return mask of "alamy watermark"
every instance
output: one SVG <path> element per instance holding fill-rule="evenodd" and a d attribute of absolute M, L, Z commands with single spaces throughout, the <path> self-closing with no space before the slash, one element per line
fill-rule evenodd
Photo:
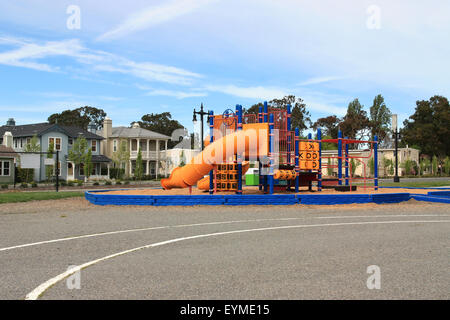
<path fill-rule="evenodd" d="M 366 272 L 371 275 L 367 278 L 366 284 L 368 289 L 371 290 L 377 289 L 377 290 L 381 289 L 381 270 L 379 266 L 375 265 L 370 265 L 369 267 L 368 265 Z"/>
<path fill-rule="evenodd" d="M 81 10 L 79 6 L 77 5 L 69 5 L 66 10 L 66 12 L 69 16 L 66 21 L 66 25 L 69 30 L 77 30 L 81 29 Z"/>
<path fill-rule="evenodd" d="M 72 265 L 68 267 L 67 271 L 69 272 L 73 272 L 67 279 L 66 281 L 66 285 L 69 290 L 72 290 L 77 289 L 77 290 L 81 289 L 81 271 L 80 267 L 75 265 Z"/>
<path fill-rule="evenodd" d="M 367 9 L 368 19 L 367 17 L 366 24 L 367 28 L 371 30 L 377 30 L 381 29 L 381 9 L 379 6 L 375 5 L 370 5 Z"/>

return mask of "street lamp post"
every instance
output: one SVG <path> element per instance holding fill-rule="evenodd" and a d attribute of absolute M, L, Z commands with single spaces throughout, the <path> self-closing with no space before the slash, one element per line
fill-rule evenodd
<path fill-rule="evenodd" d="M 200 111 L 196 111 L 194 107 L 193 118 L 193 120 L 194 124 L 197 120 L 197 119 L 196 115 L 200 115 L 201 123 L 201 150 L 205 149 L 204 148 L 204 126 L 203 124 L 204 116 L 209 114 L 209 113 L 204 111 L 203 104 L 202 102 L 200 109 Z"/>
<path fill-rule="evenodd" d="M 393 114 L 392 117 L 392 124 L 393 136 L 395 143 L 395 171 L 394 182 L 396 183 L 400 182 L 400 178 L 398 175 L 398 142 L 399 134 L 397 124 L 397 114 Z"/>

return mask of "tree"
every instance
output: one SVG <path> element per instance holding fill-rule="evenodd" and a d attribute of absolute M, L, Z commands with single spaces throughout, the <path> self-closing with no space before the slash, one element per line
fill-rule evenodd
<path fill-rule="evenodd" d="M 351 158 L 350 162 L 351 166 L 351 173 L 352 177 L 354 176 L 357 168 L 358 167 L 360 166 L 360 162 L 359 161 L 355 161 L 354 158 Z M 369 161 L 370 163 L 370 160 Z"/>
<path fill-rule="evenodd" d="M 438 160 L 436 156 L 434 155 L 432 159 L 432 171 L 434 175 L 437 175 L 438 171 Z"/>
<path fill-rule="evenodd" d="M 415 113 L 403 122 L 404 127 L 401 131 L 402 140 L 400 145 L 404 147 L 407 144 L 411 146 L 417 146 L 421 151 L 421 153 L 431 156 L 436 155 L 442 158 L 450 155 L 450 105 L 447 98 L 440 96 L 433 96 L 428 100 L 416 101 Z"/>
<path fill-rule="evenodd" d="M 117 174 L 119 175 L 115 178 L 121 178 L 119 177 L 120 173 L 120 169 L 121 170 L 125 169 L 127 163 L 129 162 L 130 158 L 130 152 L 128 147 L 127 140 L 124 139 L 120 141 L 118 150 L 112 154 L 112 159 L 116 165 L 119 169 Z"/>
<path fill-rule="evenodd" d="M 363 110 L 364 107 L 360 103 L 357 98 L 349 103 L 346 115 L 344 116 L 343 120 L 340 125 L 344 137 L 348 137 L 351 139 L 363 140 L 367 136 L 366 130 L 368 129 L 369 121 L 367 116 L 367 112 Z"/>
<path fill-rule="evenodd" d="M 47 181 L 51 181 L 51 179 L 53 176 L 54 166 L 52 165 L 47 165 L 46 168 L 46 173 Z M 50 143 L 47 152 L 47 159 L 54 159 L 54 145 Z"/>
<path fill-rule="evenodd" d="M 38 135 L 34 135 L 28 144 L 27 143 L 24 149 L 25 152 L 40 152 L 40 149 L 39 140 L 37 136 Z"/>
<path fill-rule="evenodd" d="M 72 110 L 66 110 L 60 113 L 53 114 L 47 119 L 50 124 L 57 124 L 68 126 L 73 126 L 82 128 L 86 130 L 91 122 L 95 124 L 97 128 L 101 128 L 103 124 L 106 114 L 104 110 L 88 106 L 83 107 Z"/>
<path fill-rule="evenodd" d="M 373 99 L 373 104 L 370 108 L 370 116 L 369 125 L 371 133 L 371 142 L 376 134 L 378 136 L 378 140 L 381 144 L 383 142 L 390 131 L 390 123 L 392 114 L 389 109 L 385 104 L 383 96 L 379 94 Z"/>
<path fill-rule="evenodd" d="M 427 158 L 422 158 L 424 159 L 420 160 L 419 166 L 420 170 L 420 174 L 423 175 L 425 171 L 429 170 L 431 163 L 429 159 Z"/>
<path fill-rule="evenodd" d="M 142 154 L 141 150 L 139 150 L 136 162 L 136 166 L 134 175 L 136 179 L 137 180 L 142 180 L 143 176 L 143 165 Z"/>
<path fill-rule="evenodd" d="M 450 175 L 450 158 L 448 157 L 446 157 L 444 161 L 444 168 L 445 172 L 449 177 Z"/>
<path fill-rule="evenodd" d="M 72 147 L 69 151 L 68 158 L 68 160 L 72 162 L 77 166 L 81 166 L 81 164 L 85 164 L 86 158 L 86 156 L 88 152 L 88 145 L 87 141 L 84 137 L 80 136 L 75 141 Z M 86 172 L 90 169 L 85 166 L 84 170 L 84 174 L 86 177 L 91 174 Z"/>
<path fill-rule="evenodd" d="M 408 175 L 415 174 L 414 170 L 415 164 L 414 160 L 408 159 L 406 160 L 400 164 L 400 167 L 404 169 L 405 170 L 405 174 Z"/>
<path fill-rule="evenodd" d="M 177 129 L 184 128 L 179 121 L 172 119 L 172 116 L 170 112 L 164 112 L 157 114 L 159 113 L 153 114 L 153 113 L 142 116 L 141 121 L 138 122 L 141 128 L 156 132 L 171 137 L 173 132 Z M 180 142 L 168 141 L 168 147 L 171 148 Z"/>
<path fill-rule="evenodd" d="M 328 176 L 332 176 L 334 171 L 333 166 L 332 168 L 332 163 L 331 158 L 328 158 L 327 163 L 327 174 Z"/>
<path fill-rule="evenodd" d="M 375 162 L 373 157 L 371 157 L 368 162 L 369 170 L 370 170 L 370 174 L 371 176 L 374 175 L 375 169 Z"/>
<path fill-rule="evenodd" d="M 313 125 L 312 127 L 315 131 L 319 128 L 324 128 L 323 134 L 330 137 L 330 139 L 337 139 L 338 137 L 339 126 L 342 120 L 335 115 L 331 115 L 333 116 L 323 117 L 325 118 L 319 118 Z"/>
<path fill-rule="evenodd" d="M 185 166 L 186 163 L 184 162 L 186 161 L 184 151 L 182 151 L 180 157 L 180 162 L 179 167 L 181 167 Z"/>
<path fill-rule="evenodd" d="M 89 179 L 91 175 L 93 170 L 92 155 L 92 150 L 93 149 L 89 148 L 85 156 L 84 162 L 85 174 L 86 178 Z"/>
<path fill-rule="evenodd" d="M 393 160 L 385 157 L 383 157 L 382 160 L 383 171 L 385 176 L 390 175 L 392 175 L 394 172 L 394 165 Z M 388 174 L 385 173 L 387 172 Z"/>
<path fill-rule="evenodd" d="M 291 106 L 291 124 L 292 128 L 299 128 L 300 134 L 312 125 L 310 114 L 306 109 L 306 105 L 301 98 L 297 98 L 293 95 L 289 95 L 279 99 L 274 99 L 268 102 L 268 108 L 279 109 L 284 110 L 289 103 Z M 253 105 L 248 109 L 243 110 L 244 114 L 258 114 L 260 106 L 263 107 L 264 103 L 260 102 Z"/>

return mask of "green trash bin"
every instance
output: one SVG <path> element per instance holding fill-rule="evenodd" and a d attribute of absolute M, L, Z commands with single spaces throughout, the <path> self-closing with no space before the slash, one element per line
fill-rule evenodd
<path fill-rule="evenodd" d="M 251 167 L 245 176 L 245 184 L 248 186 L 258 186 L 259 184 L 259 170 L 257 169 L 252 168 Z"/>

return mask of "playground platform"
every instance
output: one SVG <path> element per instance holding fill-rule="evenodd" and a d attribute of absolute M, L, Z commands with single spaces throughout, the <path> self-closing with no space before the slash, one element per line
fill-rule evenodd
<path fill-rule="evenodd" d="M 444 190 L 436 188 L 380 188 L 376 191 L 366 188 L 361 188 L 357 191 L 347 192 L 341 192 L 330 189 L 326 189 L 320 192 L 307 190 L 309 188 L 301 188 L 298 193 L 264 194 L 254 187 L 245 187 L 245 194 L 238 195 L 233 192 L 222 192 L 218 194 L 211 195 L 206 192 L 193 188 L 191 193 L 185 189 L 164 190 L 160 188 L 131 190 L 118 190 L 114 191 L 108 190 L 86 192 L 86 199 L 95 205 L 132 205 L 155 206 L 183 206 L 206 205 L 296 205 L 300 204 L 311 205 L 329 205 L 363 203 L 396 203 L 411 200 L 450 203 L 450 190 Z"/>

